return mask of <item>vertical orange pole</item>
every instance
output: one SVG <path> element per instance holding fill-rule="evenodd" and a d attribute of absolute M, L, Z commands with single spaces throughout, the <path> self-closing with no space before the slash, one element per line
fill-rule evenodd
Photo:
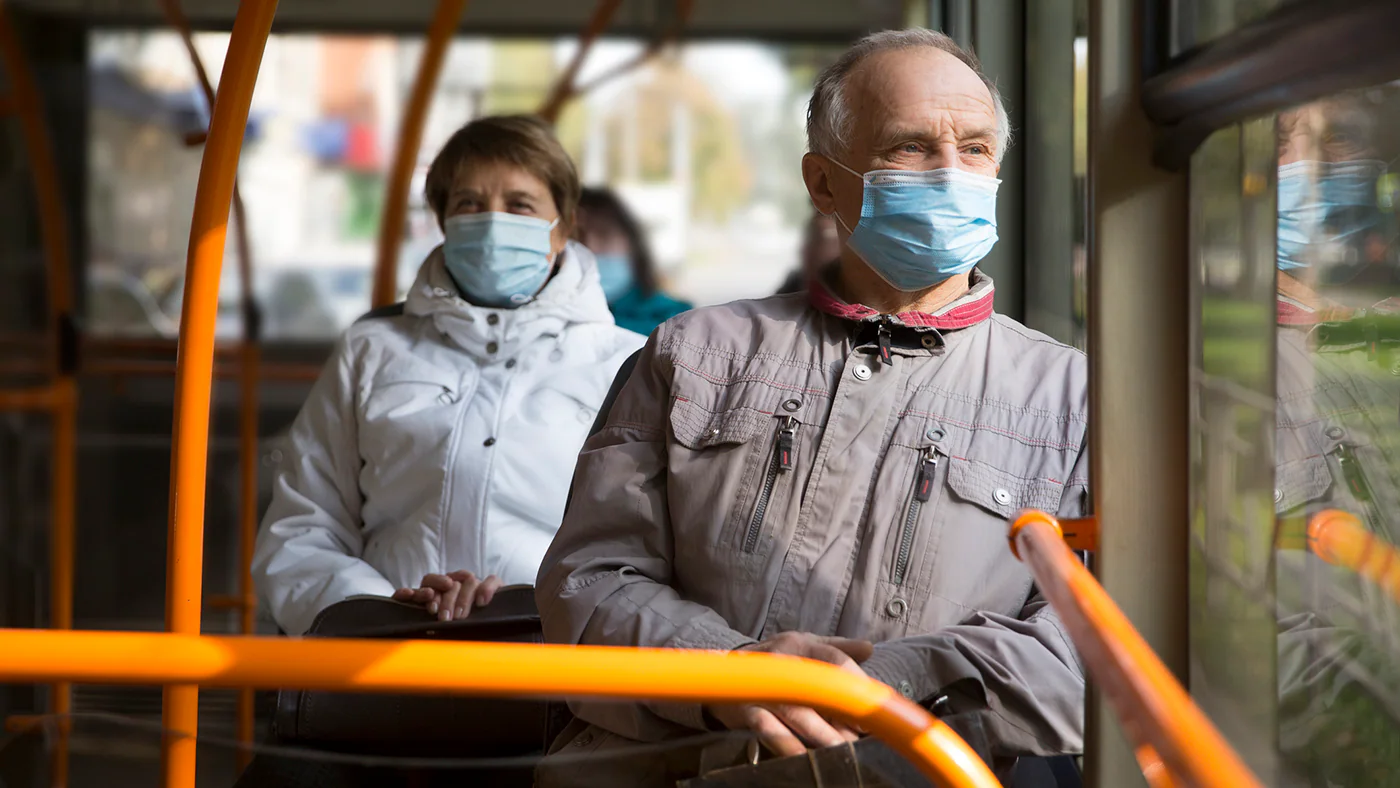
<path fill-rule="evenodd" d="M 240 491 L 238 603 L 240 634 L 253 635 L 256 600 L 252 585 L 251 566 L 257 527 L 258 386 L 260 358 L 253 291 L 251 249 L 244 204 L 238 184 L 235 179 L 232 198 L 239 262 L 240 299 L 243 309 L 243 343 L 240 349 Z M 195 45 L 191 28 L 178 0 L 161 0 L 167 19 L 180 35 L 211 111 L 216 102 L 215 90 Z M 251 758 L 251 747 L 255 732 L 254 695 L 252 688 L 239 689 L 236 710 L 236 731 L 240 747 L 236 766 L 240 774 Z"/>
<path fill-rule="evenodd" d="M 241 147 L 256 79 L 277 5 L 276 0 L 243 0 L 238 7 L 203 155 L 192 219 L 177 360 L 167 558 L 167 629 L 171 632 L 196 635 L 200 632 L 202 590 L 203 530 L 215 329 L 220 277 L 230 208 Z M 163 725 L 167 735 L 163 745 L 163 775 L 166 788 L 194 788 L 199 689 L 189 684 L 165 687 Z"/>
<path fill-rule="evenodd" d="M 18 115 L 32 173 L 47 275 L 51 348 L 52 400 L 50 582 L 51 603 L 50 626 L 56 629 L 72 629 L 75 528 L 77 388 L 71 361 L 62 356 L 76 349 L 65 347 L 71 325 L 72 293 L 67 227 L 54 153 L 37 88 L 5 10 L 4 2 L 0 0 L 0 58 L 9 77 L 9 105 Z M 49 713 L 60 717 L 51 755 L 51 785 L 60 788 L 67 785 L 69 720 L 65 717 L 71 712 L 71 684 L 62 681 L 51 686 Z"/>
<path fill-rule="evenodd" d="M 401 122 L 393 164 L 386 185 L 372 292 L 372 306 L 377 307 L 393 303 L 397 294 L 397 271 L 399 254 L 407 210 L 408 194 L 429 106 L 447 50 L 468 0 L 439 0 L 407 107 Z"/>

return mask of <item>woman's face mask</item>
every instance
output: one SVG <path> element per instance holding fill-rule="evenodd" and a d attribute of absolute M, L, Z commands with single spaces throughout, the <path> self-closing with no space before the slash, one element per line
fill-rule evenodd
<path fill-rule="evenodd" d="M 861 175 L 838 161 L 834 163 L 864 181 L 861 218 L 854 228 L 847 227 L 838 213 L 837 218 L 849 233 L 847 245 L 894 289 L 909 292 L 927 289 L 955 275 L 967 273 L 989 252 L 997 240 L 996 195 L 1000 180 L 952 168 L 925 171 L 877 170 Z"/>
<path fill-rule="evenodd" d="M 1343 162 L 1300 161 L 1281 166 L 1278 171 L 1278 214 L 1277 265 L 1282 270 L 1291 270 L 1321 263 L 1336 263 L 1344 261 L 1348 252 L 1382 218 L 1377 206 L 1377 180 L 1386 168 L 1384 162 L 1369 160 Z"/>
<path fill-rule="evenodd" d="M 496 211 L 449 216 L 444 222 L 445 239 L 443 249 L 447 270 L 466 298 L 479 305 L 498 308 L 514 308 L 529 302 L 545 284 L 553 268 L 550 235 L 558 220 L 551 221 Z"/>

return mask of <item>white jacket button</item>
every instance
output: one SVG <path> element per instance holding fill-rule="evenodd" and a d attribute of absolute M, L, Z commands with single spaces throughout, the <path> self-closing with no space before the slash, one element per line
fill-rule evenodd
<path fill-rule="evenodd" d="M 853 374 L 855 378 L 861 381 L 866 381 L 870 379 L 872 374 L 870 368 L 862 363 L 854 367 Z"/>

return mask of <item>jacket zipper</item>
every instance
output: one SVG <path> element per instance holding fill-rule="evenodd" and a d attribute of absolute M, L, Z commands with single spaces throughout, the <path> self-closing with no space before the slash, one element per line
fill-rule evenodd
<path fill-rule="evenodd" d="M 877 334 L 877 342 L 880 360 L 883 364 L 887 366 L 892 364 L 891 342 L 892 338 L 888 317 L 882 317 L 882 320 L 878 323 Z"/>
<path fill-rule="evenodd" d="M 894 569 L 892 576 L 892 583 L 897 586 L 903 585 L 910 560 L 917 522 L 922 505 L 930 500 L 933 486 L 933 480 L 938 460 L 936 452 L 930 448 L 925 451 L 916 473 L 914 487 L 900 536 Z"/>
<path fill-rule="evenodd" d="M 783 416 L 774 446 L 773 454 L 768 465 L 764 483 L 742 545 L 743 552 L 750 553 L 755 552 L 768 506 L 778 477 L 781 473 L 793 470 L 795 458 L 795 437 L 800 423 L 793 416 Z"/>

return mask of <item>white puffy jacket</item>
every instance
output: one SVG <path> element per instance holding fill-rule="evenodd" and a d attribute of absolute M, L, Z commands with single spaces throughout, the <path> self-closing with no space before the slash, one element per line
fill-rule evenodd
<path fill-rule="evenodd" d="M 482 308 L 464 301 L 447 273 L 440 250 L 428 256 L 400 315 L 362 320 L 345 332 L 293 425 L 256 547 L 252 572 L 259 594 L 280 626 L 290 634 L 304 634 L 320 610 L 354 595 L 390 595 L 398 587 L 416 587 L 425 574 L 469 570 L 481 577 L 495 573 L 507 584 L 532 584 L 545 551 L 558 528 L 577 455 L 619 366 L 645 339 L 613 324 L 590 252 L 570 242 L 557 273 L 533 302 L 512 310 Z"/>

